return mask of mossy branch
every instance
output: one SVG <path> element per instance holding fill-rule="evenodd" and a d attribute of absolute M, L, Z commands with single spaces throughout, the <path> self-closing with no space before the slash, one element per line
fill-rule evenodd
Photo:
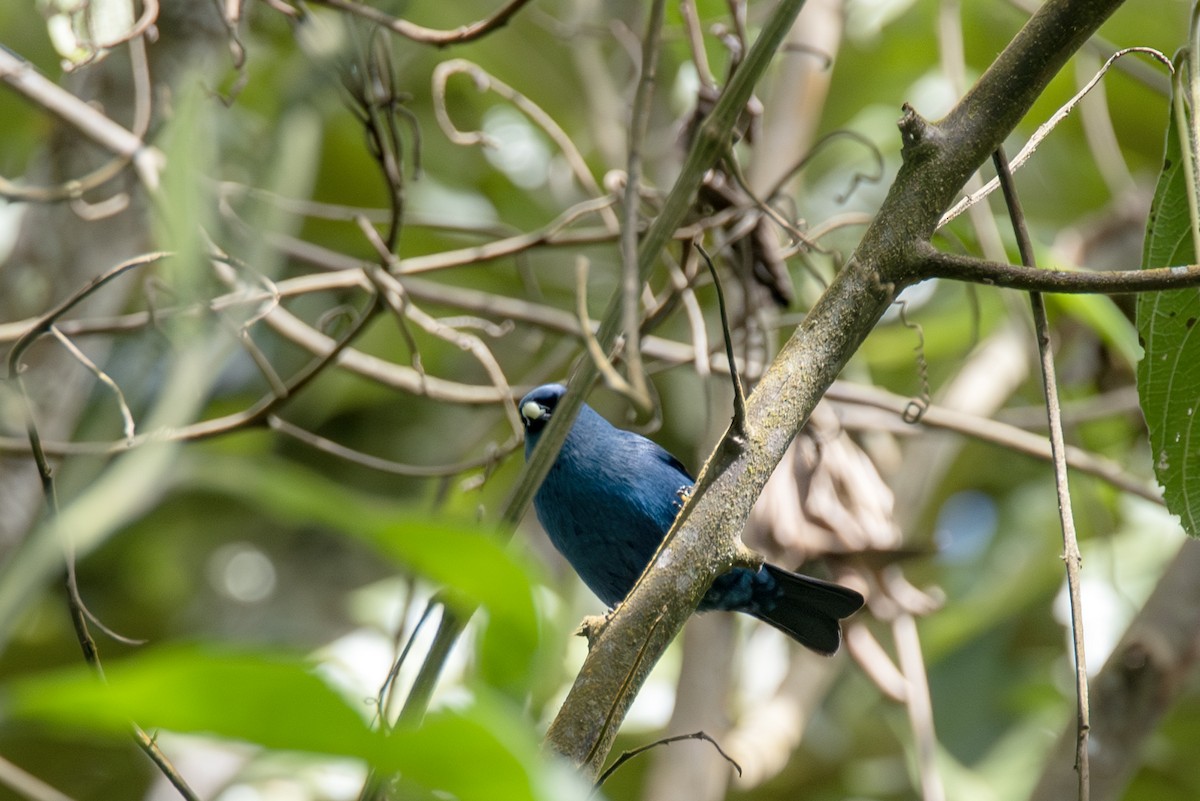
<path fill-rule="evenodd" d="M 598 775 L 625 713 L 652 668 L 716 576 L 741 559 L 738 535 L 766 480 L 817 403 L 904 285 L 928 279 L 929 242 L 940 218 L 971 175 L 1014 128 L 1062 65 L 1121 3 L 1117 0 L 1049 0 L 1029 21 L 976 84 L 941 123 L 928 122 L 907 106 L 900 122 L 904 162 L 879 213 L 848 262 L 793 335 L 747 401 L 746 440 L 736 443 L 728 431 L 702 470 L 695 490 L 654 564 L 595 640 L 573 687 L 547 735 L 547 745 L 581 767 L 591 779 Z M 651 265 L 665 242 L 646 236 L 641 253 L 643 266 Z M 573 414 L 593 373 L 585 366 L 576 377 Z M 616 330 L 611 325 L 601 328 L 601 343 L 608 343 Z M 570 421 L 559 406 L 560 441 Z M 712 128 L 698 136 L 698 143 L 717 141 Z"/>

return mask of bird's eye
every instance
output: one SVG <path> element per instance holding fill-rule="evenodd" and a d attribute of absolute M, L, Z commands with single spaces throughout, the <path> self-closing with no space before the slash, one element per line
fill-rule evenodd
<path fill-rule="evenodd" d="M 522 406 L 521 411 L 522 416 L 528 420 L 535 421 L 548 416 L 548 410 L 535 401 L 528 401 Z"/>

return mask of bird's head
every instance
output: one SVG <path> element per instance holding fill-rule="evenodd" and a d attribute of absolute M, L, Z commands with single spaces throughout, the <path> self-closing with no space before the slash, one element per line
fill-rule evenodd
<path fill-rule="evenodd" d="M 559 401 L 566 392 L 566 387 L 560 384 L 547 384 L 536 388 L 527 394 L 519 403 L 519 410 L 526 432 L 527 438 L 534 437 L 540 433 L 550 419 Z"/>

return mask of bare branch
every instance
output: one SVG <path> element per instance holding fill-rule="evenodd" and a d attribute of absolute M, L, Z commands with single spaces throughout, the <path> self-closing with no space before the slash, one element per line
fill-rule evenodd
<path fill-rule="evenodd" d="M 154 263 L 170 256 L 168 252 L 154 252 L 133 257 L 119 264 L 98 276 L 69 296 L 43 315 L 20 334 L 9 353 L 7 362 L 8 374 L 10 378 L 18 374 L 20 360 L 26 349 L 39 337 L 48 332 L 59 318 L 93 293 L 114 279 L 133 269 Z M 4 49 L 0 48 L 0 58 Z"/>
<path fill-rule="evenodd" d="M 271 429 L 295 439 L 315 449 L 355 464 L 385 473 L 416 478 L 432 478 L 458 475 L 465 472 L 497 464 L 520 446 L 522 440 L 512 440 L 497 447 L 489 448 L 483 456 L 446 465 L 411 465 L 361 452 L 313 433 L 288 422 L 277 415 L 269 415 L 267 422 Z"/>
<path fill-rule="evenodd" d="M 406 302 L 400 307 L 394 307 L 395 311 L 410 319 L 428 333 L 452 344 L 469 353 L 478 361 L 490 378 L 498 398 L 508 398 L 514 395 L 505 375 L 494 355 L 484 342 L 476 336 L 456 330 L 441 323 L 410 302 Z M 381 287 L 385 287 L 391 297 L 399 298 L 406 294 L 401 283 L 394 277 L 381 270 L 375 270 L 372 275 Z M 523 426 L 517 410 L 514 404 L 501 402 L 501 407 L 512 430 L 514 443 L 523 440 Z"/>
<path fill-rule="evenodd" d="M 164 155 L 155 148 L 146 145 L 138 135 L 121 126 L 90 105 L 38 73 L 30 62 L 22 59 L 6 48 L 0 46 L 0 80 L 75 128 L 109 151 L 132 162 L 142 182 L 153 191 L 158 185 L 158 177 L 164 162 Z"/>
<path fill-rule="evenodd" d="M 689 734 L 669 736 L 630 750 L 623 753 L 601 775 L 595 783 L 596 791 L 623 765 L 631 759 L 653 748 L 687 740 L 702 740 L 712 745 L 719 755 L 735 769 L 739 777 L 742 775 L 742 767 L 722 749 L 719 743 L 709 735 L 701 730 Z"/>
<path fill-rule="evenodd" d="M 461 73 L 469 76 L 479 91 L 493 91 L 512 103 L 548 136 L 559 148 L 580 185 L 593 197 L 602 198 L 606 194 L 596 182 L 585 160 L 574 142 L 550 115 L 528 97 L 489 73 L 481 67 L 465 59 L 454 59 L 441 63 L 435 68 L 432 79 L 435 115 L 444 133 L 454 143 L 466 146 L 496 147 L 496 143 L 483 132 L 463 132 L 455 126 L 446 107 L 447 83 L 451 76 Z M 619 229 L 620 223 L 615 214 L 605 204 L 599 210 L 608 229 L 614 233 Z"/>
<path fill-rule="evenodd" d="M 1075 765 L 1078 775 L 1077 797 L 1079 801 L 1088 801 L 1090 794 L 1090 768 L 1088 748 L 1090 717 L 1080 581 L 1081 557 L 1078 544 L 1070 496 L 1061 412 L 1048 317 L 1042 293 L 1030 292 L 1030 300 L 1033 311 L 1049 428 L 1061 528 L 1072 625 L 1077 703 L 1077 742 Z M 995 152 L 994 161 L 1023 263 L 1027 267 L 1036 268 L 1034 252 L 1007 158 L 1002 147 Z"/>
<path fill-rule="evenodd" d="M 427 28 L 387 14 L 369 5 L 351 0 L 313 0 L 318 4 L 323 5 L 358 16 L 413 41 L 440 47 L 469 42 L 480 38 L 504 26 L 527 4 L 530 0 L 510 0 L 487 18 L 461 26 L 452 30 L 442 30 Z"/>
<path fill-rule="evenodd" d="M 946 801 L 946 792 L 937 765 L 938 750 L 929 685 L 915 619 L 911 614 L 904 612 L 892 620 L 892 629 L 905 686 L 904 698 L 917 751 L 916 758 L 924 801 Z"/>
<path fill-rule="evenodd" d="M 638 251 L 640 186 L 642 178 L 642 153 L 652 109 L 651 104 L 657 72 L 665 4 L 664 0 L 652 0 L 641 52 L 639 75 L 635 91 L 629 128 L 625 183 L 623 198 L 620 241 L 622 322 L 625 343 L 624 348 L 628 374 L 627 397 L 642 414 L 650 412 L 651 400 L 647 387 L 640 346 L 640 319 L 639 294 L 643 285 L 638 266 Z M 581 280 L 586 287 L 586 262 L 578 262 L 583 274 Z M 595 362 L 603 373 L 608 366 L 606 360 Z M 581 307 L 581 320 L 586 314 L 586 307 Z"/>
<path fill-rule="evenodd" d="M 1184 265 L 1160 268 L 1094 272 L 1079 270 L 1046 270 L 989 261 L 972 257 L 938 251 L 929 244 L 918 247 L 921 253 L 916 263 L 922 279 L 941 278 L 1028 291 L 1071 294 L 1127 294 L 1170 290 L 1200 286 L 1200 265 Z"/>
<path fill-rule="evenodd" d="M 85 354 L 66 336 L 58 329 L 52 326 L 50 332 L 69 353 L 87 369 L 112 392 L 117 402 L 123 425 L 123 431 L 127 441 L 132 440 L 136 433 L 136 427 L 132 413 L 126 401 L 124 394 L 117 383 Z"/>
<path fill-rule="evenodd" d="M 939 219 L 966 181 L 1018 123 L 1071 54 L 1119 6 L 1119 0 L 1048 0 L 946 118 L 935 127 L 909 110 L 901 123 L 904 163 L 880 211 L 848 264 L 836 277 L 780 353 L 747 402 L 748 429 L 754 434 L 743 449 L 731 445 L 728 431 L 700 473 L 696 487 L 657 557 L 683 569 L 648 570 L 597 639 L 546 739 L 552 747 L 595 776 L 623 714 L 646 675 L 716 575 L 728 569 L 737 557 L 736 534 L 770 473 L 822 395 L 904 285 L 926 277 L 919 268 Z M 530 496 L 571 423 L 596 372 L 580 367 L 571 390 L 560 403 L 525 473 Z M 762 44 L 773 54 L 801 4 L 781 1 L 709 119 L 721 119 L 720 111 L 740 111 L 748 98 L 732 92 L 740 77 L 754 75 Z M 720 151 L 730 130 L 703 126 L 682 173 L 702 159 L 706 170 Z M 668 203 L 642 242 L 644 265 L 653 265 L 675 226 Z M 598 339 L 606 345 L 619 329 L 614 316 L 602 323 Z M 517 491 L 517 508 L 523 509 L 528 496 Z M 674 189 L 693 191 L 683 176 Z M 653 638 L 648 658 L 643 657 L 649 636 Z"/>
<path fill-rule="evenodd" d="M 890 432 L 903 435 L 929 428 L 956 432 L 1005 449 L 1050 462 L 1052 455 L 1047 437 L 1009 424 L 932 404 L 928 406 L 917 424 L 900 422 L 911 399 L 878 388 L 838 380 L 830 388 L 825 397 L 840 403 L 883 409 L 894 415 L 898 423 Z M 1119 463 L 1072 445 L 1067 445 L 1065 451 L 1068 467 L 1098 478 L 1120 490 L 1142 498 L 1160 506 L 1164 504 L 1161 492 L 1154 484 L 1133 476 Z M 843 419 L 843 424 L 851 428 L 863 428 L 862 424 L 852 419 Z"/>
<path fill-rule="evenodd" d="M 32 202 L 54 202 L 68 200 L 83 206 L 82 194 L 105 184 L 124 170 L 130 159 L 121 154 L 78 178 L 72 179 L 53 186 L 24 186 L 16 184 L 0 176 L 0 196 L 8 199 Z M 139 139 L 143 138 L 148 130 L 151 116 L 151 91 L 145 39 L 139 24 L 129 36 L 129 49 L 134 101 L 132 134 Z M 105 204 L 100 215 L 94 214 L 95 204 L 86 204 L 82 218 L 91 219 L 119 212 L 128 202 L 128 197 L 123 192 L 114 199 L 118 202 Z M 154 20 L 150 13 L 157 14 L 157 2 L 147 2 L 143 19 Z"/>
<path fill-rule="evenodd" d="M 595 327 L 588 314 L 588 297 L 587 286 L 589 263 L 585 256 L 579 255 L 576 260 L 576 312 L 578 320 L 578 329 L 583 335 L 586 353 L 600 373 L 606 385 L 638 406 L 642 405 L 636 389 L 625 380 L 609 360 L 609 356 L 601 347 L 593 332 Z"/>
<path fill-rule="evenodd" d="M 1016 171 L 1031 157 L 1041 143 L 1075 108 L 1083 99 L 1100 81 L 1112 65 L 1124 56 L 1133 53 L 1148 55 L 1162 64 L 1173 73 L 1173 68 L 1170 59 L 1159 51 L 1148 47 L 1130 47 L 1113 53 L 1091 79 L 1065 104 L 1061 107 L 1044 123 L 1035 132 L 1011 161 L 1012 170 Z M 965 197 L 953 206 L 940 218 L 939 227 L 944 226 L 967 209 L 985 198 L 997 189 L 1000 185 L 998 178 L 993 178 L 979 190 Z"/>
<path fill-rule="evenodd" d="M 1160 723 L 1182 694 L 1192 688 L 1200 650 L 1197 646 L 1200 629 L 1200 583 L 1195 580 L 1200 571 L 1200 542 L 1188 539 L 1169 563 L 1154 589 L 1092 683 L 1093 735 L 1091 739 L 1094 797 L 1095 801 L 1116 801 L 1126 795 L 1127 784 L 1145 758 L 1146 746 L 1155 734 L 1161 735 Z M 1033 801 L 1062 801 L 1075 791 L 1078 780 L 1070 765 L 1078 743 L 1078 723 L 1072 720 L 1048 754 L 1040 780 L 1029 797 Z"/>

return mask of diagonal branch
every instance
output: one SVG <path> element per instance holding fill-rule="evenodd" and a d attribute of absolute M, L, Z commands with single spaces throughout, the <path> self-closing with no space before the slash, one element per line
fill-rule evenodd
<path fill-rule="evenodd" d="M 147 146 L 140 136 L 115 122 L 82 99 L 59 86 L 39 73 L 31 63 L 4 47 L 0 47 L 0 80 L 42 108 L 52 113 L 110 152 L 133 163 L 142 182 L 150 189 L 156 189 L 164 162 L 164 155 L 156 148 Z"/>
<path fill-rule="evenodd" d="M 684 508 L 656 561 L 662 568 L 650 569 L 597 637 L 575 683 L 547 735 L 548 744 L 594 777 L 599 771 L 621 720 L 647 675 L 715 577 L 736 563 L 741 546 L 737 536 L 761 488 L 816 404 L 904 285 L 927 278 L 920 269 L 939 219 L 969 178 L 1021 119 L 1067 59 L 1120 4 L 1119 0 L 1049 0 L 1018 34 L 978 82 L 940 124 L 927 123 L 909 108 L 900 122 L 904 162 L 882 208 L 850 260 L 814 306 L 747 401 L 747 440 L 737 444 L 727 431 L 698 477 L 697 489 Z M 561 421 L 557 414 L 543 437 Z M 653 243 L 652 260 L 664 242 Z"/>

